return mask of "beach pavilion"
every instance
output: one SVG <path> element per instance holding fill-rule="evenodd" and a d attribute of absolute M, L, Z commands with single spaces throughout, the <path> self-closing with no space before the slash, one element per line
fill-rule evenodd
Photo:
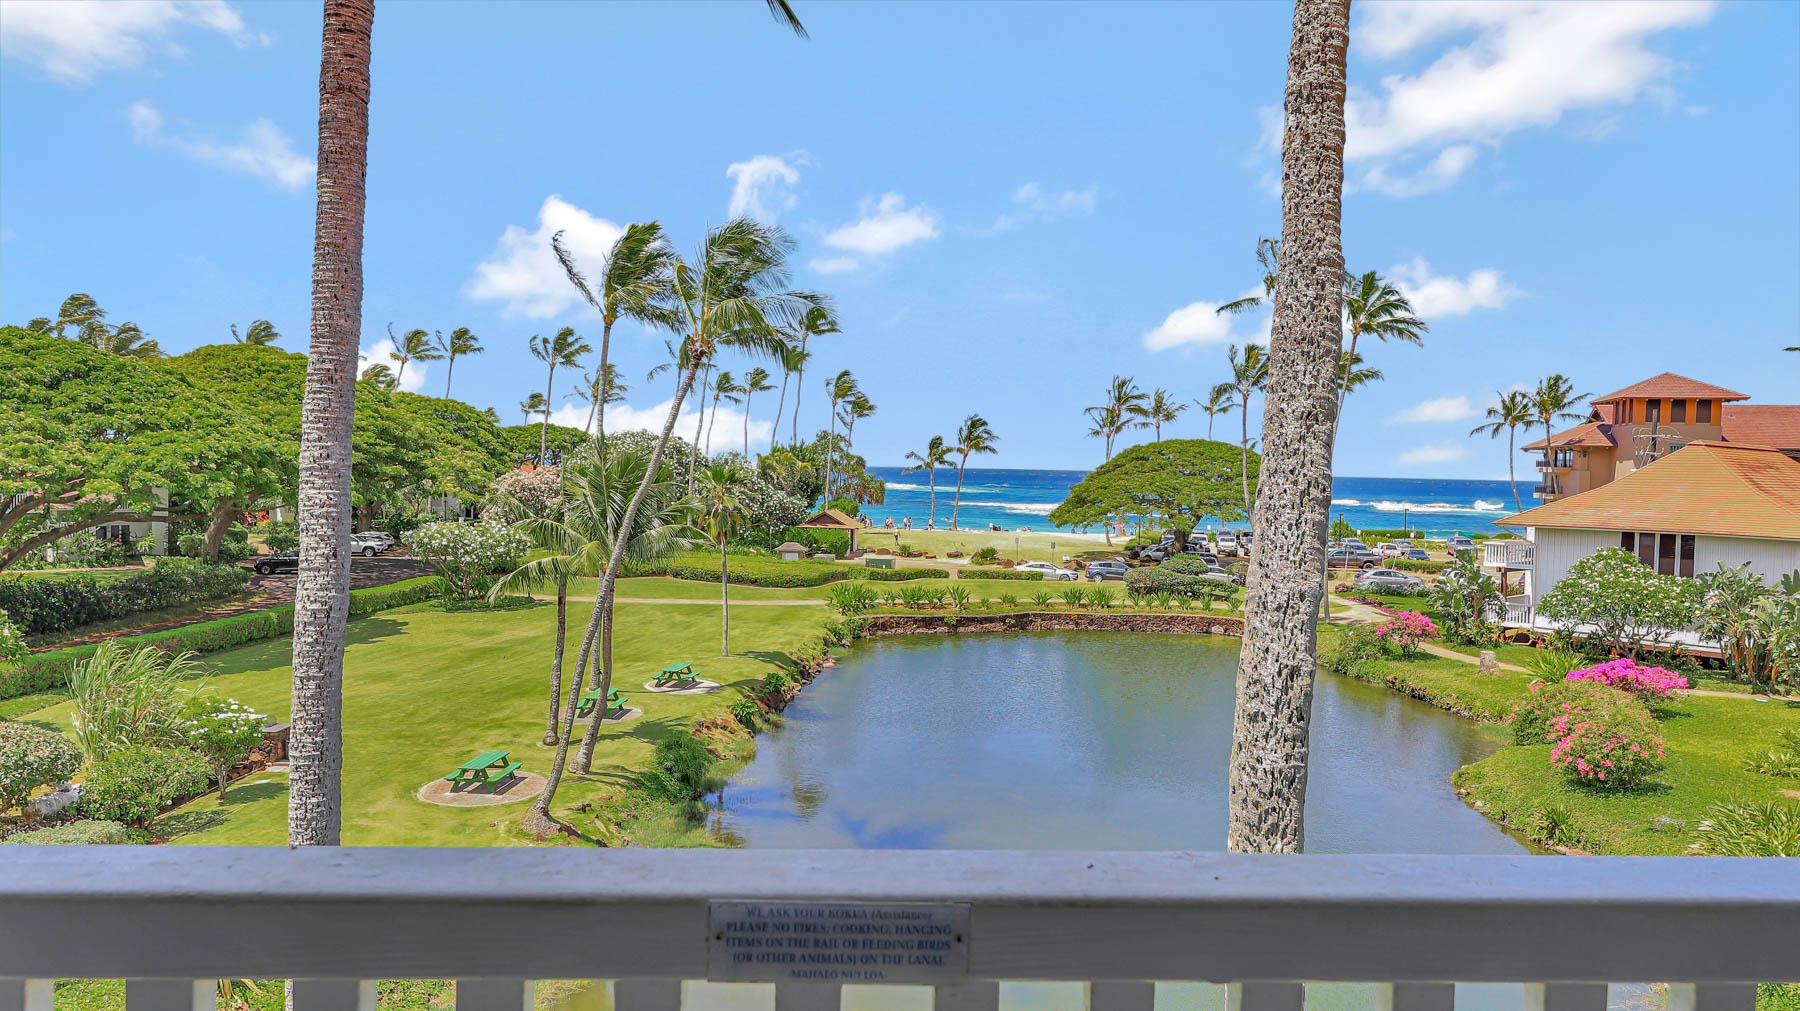
<path fill-rule="evenodd" d="M 857 532 L 863 528 L 856 520 L 837 510 L 827 508 L 819 512 L 800 525 L 801 528 L 834 530 L 847 532 L 849 540 L 846 557 L 854 557 L 857 552 Z"/>

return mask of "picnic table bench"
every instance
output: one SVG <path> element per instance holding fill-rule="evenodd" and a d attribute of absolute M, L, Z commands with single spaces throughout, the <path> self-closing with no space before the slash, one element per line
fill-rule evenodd
<path fill-rule="evenodd" d="M 668 664 L 658 673 L 653 683 L 658 686 L 673 684 L 679 687 L 688 687 L 697 682 L 698 678 L 691 668 L 691 663 L 681 662 Z"/>
<path fill-rule="evenodd" d="M 509 752 L 496 750 L 482 753 L 463 763 L 444 780 L 454 783 L 490 784 L 503 781 L 513 776 L 523 765 L 519 762 L 508 762 Z"/>
<path fill-rule="evenodd" d="M 623 714 L 628 698 L 615 689 L 607 693 L 605 698 L 606 709 L 602 720 L 615 718 Z M 576 713 L 578 718 L 585 718 L 591 715 L 597 706 L 601 692 L 599 688 L 591 690 L 580 698 Z"/>

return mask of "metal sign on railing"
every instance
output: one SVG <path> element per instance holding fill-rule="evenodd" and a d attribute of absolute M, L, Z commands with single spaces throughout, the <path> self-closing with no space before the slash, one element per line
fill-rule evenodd
<path fill-rule="evenodd" d="M 708 979 L 715 981 L 942 984 L 966 981 L 969 973 L 969 903 L 761 901 L 713 900 L 709 905 Z"/>

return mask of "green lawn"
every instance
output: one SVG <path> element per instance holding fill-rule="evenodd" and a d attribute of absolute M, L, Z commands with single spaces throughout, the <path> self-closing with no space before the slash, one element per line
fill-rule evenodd
<path fill-rule="evenodd" d="M 554 751 L 539 744 L 547 714 L 549 657 L 555 609 L 545 605 L 511 612 L 451 614 L 429 609 L 404 609 L 355 620 L 349 627 L 344 696 L 343 842 L 348 845 L 516 845 L 530 842 L 515 828 L 528 803 L 481 808 L 450 808 L 418 802 L 415 792 L 479 751 L 504 748 L 529 771 L 547 773 Z M 719 659 L 719 616 L 715 609 L 688 606 L 620 604 L 615 645 L 616 684 L 646 716 L 602 731 L 592 777 L 565 778 L 553 809 L 559 817 L 579 819 L 569 808 L 618 793 L 647 761 L 655 741 L 704 714 L 722 713 L 745 686 L 774 668 L 776 653 L 817 639 L 827 611 L 811 607 L 747 607 L 733 613 L 734 656 Z M 286 777 L 262 773 L 238 782 L 221 806 L 212 795 L 160 818 L 155 830 L 179 843 L 276 845 L 286 834 Z M 289 718 L 291 640 L 282 638 L 208 656 L 212 689 L 255 706 L 277 721 Z M 719 692 L 696 696 L 650 694 L 640 689 L 655 670 L 673 659 L 690 660 L 701 674 L 726 686 Z M 24 718 L 68 732 L 71 708 L 66 702 Z M 570 661 L 585 612 L 572 607 Z"/>

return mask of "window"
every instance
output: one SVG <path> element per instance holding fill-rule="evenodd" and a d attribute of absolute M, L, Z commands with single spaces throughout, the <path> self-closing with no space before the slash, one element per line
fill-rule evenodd
<path fill-rule="evenodd" d="M 1623 550 L 1630 551 L 1635 551 L 1635 533 L 1630 531 L 1625 531 L 1620 533 L 1620 546 Z"/>
<path fill-rule="evenodd" d="M 1673 575 L 1676 570 L 1677 535 L 1671 534 L 1661 534 L 1658 539 L 1657 571 L 1664 575 Z"/>
<path fill-rule="evenodd" d="M 1690 578 L 1694 575 L 1695 563 L 1695 535 L 1680 535 L 1679 575 Z"/>
<path fill-rule="evenodd" d="M 1646 401 L 1646 409 L 1645 420 L 1648 425 L 1655 425 L 1661 421 L 1661 401 L 1657 399 L 1651 399 Z"/>
<path fill-rule="evenodd" d="M 1641 563 L 1654 567 L 1655 563 L 1655 547 L 1656 539 L 1653 533 L 1644 532 L 1638 534 L 1638 556 Z"/>
<path fill-rule="evenodd" d="M 1674 423 L 1685 423 L 1687 412 L 1687 401 L 1683 400 L 1671 400 L 1671 421 Z"/>
<path fill-rule="evenodd" d="M 1710 400 L 1696 400 L 1696 415 L 1695 419 L 1696 423 L 1705 424 L 1710 424 L 1712 421 L 1712 414 L 1713 402 Z"/>

